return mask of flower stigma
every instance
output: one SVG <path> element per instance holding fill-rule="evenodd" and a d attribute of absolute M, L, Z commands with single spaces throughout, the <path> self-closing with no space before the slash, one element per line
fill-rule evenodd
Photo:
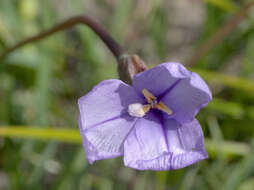
<path fill-rule="evenodd" d="M 128 111 L 129 115 L 133 116 L 134 117 L 143 117 L 151 108 L 154 109 L 154 108 L 164 112 L 170 115 L 173 113 L 171 109 L 169 108 L 161 101 L 158 104 L 157 98 L 150 92 L 146 89 L 144 89 L 143 88 L 142 93 L 146 99 L 148 103 L 148 104 L 143 105 L 139 103 L 130 104 L 128 107 Z"/>

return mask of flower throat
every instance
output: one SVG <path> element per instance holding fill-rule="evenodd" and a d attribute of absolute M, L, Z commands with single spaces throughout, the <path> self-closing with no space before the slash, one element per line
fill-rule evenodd
<path fill-rule="evenodd" d="M 128 107 L 128 111 L 129 115 L 133 116 L 134 117 L 142 117 L 151 109 L 157 109 L 166 113 L 169 115 L 170 115 L 173 113 L 171 109 L 169 108 L 161 101 L 158 102 L 156 97 L 150 92 L 146 89 L 143 89 L 142 92 L 148 104 L 143 105 L 139 103 L 130 104 Z"/>

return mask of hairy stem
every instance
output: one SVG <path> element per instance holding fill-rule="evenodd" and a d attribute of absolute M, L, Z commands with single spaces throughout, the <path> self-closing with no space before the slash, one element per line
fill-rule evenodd
<path fill-rule="evenodd" d="M 219 42 L 233 30 L 247 15 L 248 14 L 248 10 L 254 5 L 254 1 L 251 1 L 242 8 L 240 9 L 238 13 L 229 20 L 223 25 L 210 37 L 197 49 L 195 54 L 194 54 L 190 60 L 187 65 L 192 66 L 194 65 L 213 48 L 214 48 L 217 43 Z"/>

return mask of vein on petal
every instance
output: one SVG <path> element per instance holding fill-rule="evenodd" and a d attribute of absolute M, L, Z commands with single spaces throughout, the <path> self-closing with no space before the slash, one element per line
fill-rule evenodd
<path fill-rule="evenodd" d="M 119 119 L 124 116 L 128 114 L 126 111 L 125 113 L 123 113 L 119 115 L 106 120 L 100 122 L 92 125 L 91 126 L 87 126 L 86 129 L 82 130 L 84 129 L 79 130 L 82 132 L 85 132 L 90 129 L 106 123 L 114 120 Z"/>
<path fill-rule="evenodd" d="M 160 120 L 162 127 L 162 131 L 165 141 L 167 148 L 168 153 L 169 153 L 169 149 L 168 140 L 166 133 L 165 129 L 166 131 L 166 128 L 162 114 L 161 116 L 160 114 L 159 119 Z"/>
<path fill-rule="evenodd" d="M 163 92 L 158 96 L 158 100 L 160 100 L 174 88 L 182 79 L 179 79 L 175 82 Z"/>
<path fill-rule="evenodd" d="M 130 130 L 124 139 L 123 142 L 123 144 L 128 137 L 131 132 L 135 126 L 138 120 L 142 118 L 135 118 L 135 120 Z"/>

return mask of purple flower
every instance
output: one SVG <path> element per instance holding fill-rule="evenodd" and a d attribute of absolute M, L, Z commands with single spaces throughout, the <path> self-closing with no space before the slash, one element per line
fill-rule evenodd
<path fill-rule="evenodd" d="M 188 71 L 185 67 L 178 63 L 164 63 L 138 74 L 134 76 L 133 83 L 133 87 L 126 84 L 121 81 L 116 79 L 103 81 L 96 86 L 87 95 L 80 98 L 78 102 L 80 111 L 79 125 L 87 158 L 90 164 L 97 160 L 112 158 L 124 155 L 124 163 L 126 166 L 140 170 L 166 170 L 183 168 L 208 157 L 204 147 L 204 139 L 201 127 L 195 116 L 201 108 L 207 105 L 212 98 L 211 92 L 206 84 L 198 74 Z"/>

